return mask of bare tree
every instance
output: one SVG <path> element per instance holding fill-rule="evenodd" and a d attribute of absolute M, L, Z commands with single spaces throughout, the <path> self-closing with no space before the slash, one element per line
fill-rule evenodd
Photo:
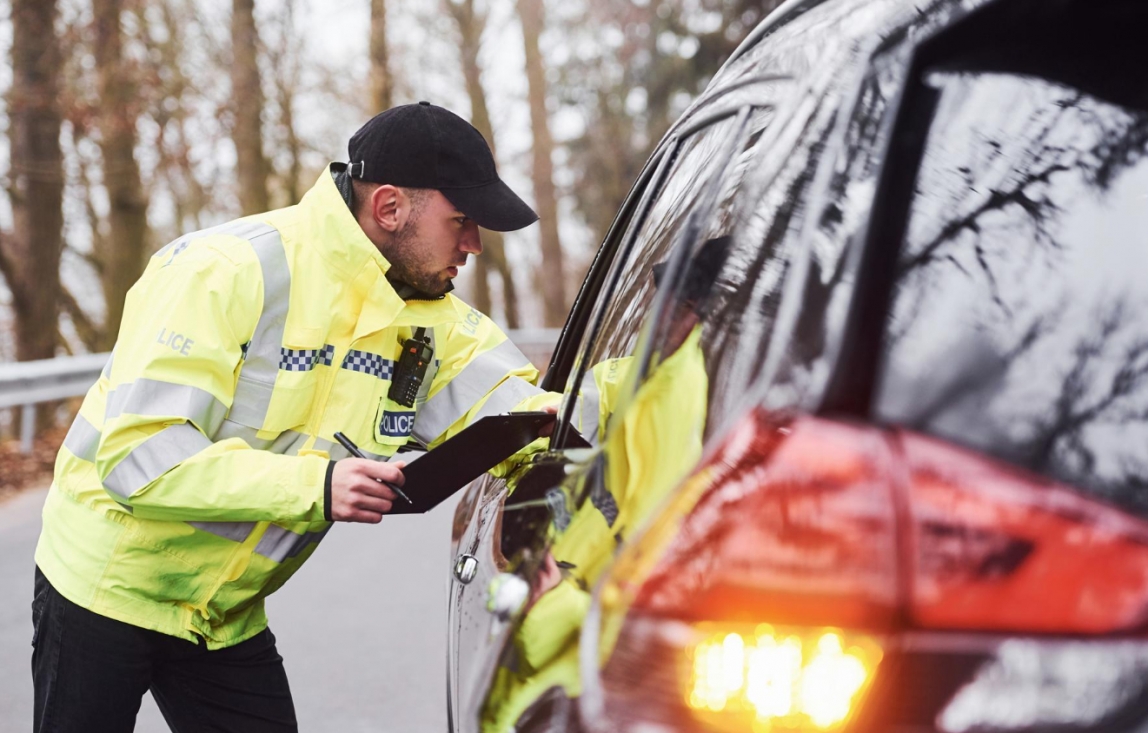
<path fill-rule="evenodd" d="M 460 53 L 465 83 L 471 106 L 471 122 L 487 141 L 493 154 L 496 147 L 486 101 L 486 96 L 481 80 L 481 67 L 478 57 L 487 16 L 476 9 L 474 0 L 443 0 L 444 5 L 456 23 L 460 36 Z M 483 241 L 486 261 L 481 257 L 476 260 L 476 307 L 483 312 L 489 312 L 491 301 L 489 286 L 489 263 L 493 265 L 501 277 L 507 327 L 519 328 L 518 299 L 517 292 L 506 257 L 504 240 L 500 233 L 484 231 Z"/>
<path fill-rule="evenodd" d="M 625 195 L 652 150 L 688 101 L 702 90 L 720 66 L 758 22 L 780 4 L 780 0 L 659 0 L 641 3 L 604 2 L 553 4 L 554 22 L 572 47 L 589 49 L 587 53 L 576 53 L 564 64 L 554 88 L 563 105 L 573 108 L 585 120 L 584 131 L 566 144 L 575 181 L 576 207 L 594 233 L 604 235 Z"/>
<path fill-rule="evenodd" d="M 565 270 L 557 220 L 557 196 L 553 178 L 552 156 L 554 145 L 550 129 L 546 102 L 548 91 L 545 65 L 538 43 L 545 24 L 543 0 L 518 0 L 517 4 L 523 32 L 528 93 L 533 141 L 532 176 L 536 207 L 540 218 L 540 238 L 542 261 L 537 279 L 544 306 L 544 324 L 551 327 L 560 326 L 564 323 L 568 307 L 566 296 Z"/>
<path fill-rule="evenodd" d="M 143 272 L 148 232 L 147 219 L 147 199 L 142 188 L 139 167 L 135 158 L 136 128 L 138 116 L 138 85 L 126 66 L 123 55 L 123 37 L 121 26 L 122 0 L 93 0 L 94 51 L 101 104 L 98 110 L 101 152 L 103 157 L 104 185 L 109 197 L 108 233 L 96 255 L 101 263 L 101 280 L 106 306 L 106 316 L 103 332 L 103 348 L 110 348 L 119 329 L 126 293 Z"/>
<path fill-rule="evenodd" d="M 58 340 L 59 268 L 63 242 L 63 168 L 60 142 L 61 112 L 59 106 L 61 49 L 55 28 L 57 9 L 56 0 L 13 0 L 11 7 L 13 33 L 11 54 L 13 77 L 9 100 L 11 168 L 9 193 L 13 210 L 14 232 L 0 237 L 0 267 L 14 299 L 16 358 L 22 361 L 54 357 Z"/>
<path fill-rule="evenodd" d="M 370 73 L 372 114 L 388 109 L 393 105 L 393 83 L 389 67 L 389 52 L 386 34 L 386 0 L 370 0 L 371 18 L 369 52 L 371 67 Z"/>
<path fill-rule="evenodd" d="M 151 71 L 157 90 L 151 112 L 159 129 L 157 146 L 160 159 L 158 169 L 170 191 L 175 210 L 172 237 L 187 230 L 202 229 L 201 215 L 210 197 L 196 175 L 192 163 L 189 130 L 189 101 L 196 93 L 193 81 L 183 73 L 187 28 L 197 21 L 187 0 L 159 0 L 159 33 L 148 37 L 149 49 L 148 58 L 157 58 L 157 66 Z"/>
<path fill-rule="evenodd" d="M 239 185 L 239 197 L 242 213 L 246 215 L 262 212 L 270 208 L 268 188 L 269 166 L 263 152 L 261 118 L 263 99 L 258 62 L 259 38 L 254 18 L 254 0 L 233 0 L 231 24 L 232 57 L 231 78 L 232 83 L 231 104 L 234 117 L 232 135 L 237 154 L 237 178 Z"/>
<path fill-rule="evenodd" d="M 276 177 L 280 182 L 285 205 L 295 205 L 301 197 L 300 184 L 302 143 L 297 132 L 294 113 L 295 100 L 300 81 L 302 60 L 299 51 L 305 42 L 295 31 L 294 12 L 295 0 L 288 0 L 282 3 L 276 24 L 278 30 L 274 35 L 274 41 L 267 51 L 269 64 L 273 71 L 272 79 L 278 116 L 277 134 L 275 138 L 275 146 L 281 150 L 286 164 L 273 166 L 278 169 Z"/>

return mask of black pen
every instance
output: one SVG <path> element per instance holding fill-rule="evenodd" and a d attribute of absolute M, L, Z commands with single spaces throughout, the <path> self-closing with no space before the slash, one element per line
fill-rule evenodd
<path fill-rule="evenodd" d="M 341 432 L 335 432 L 334 437 L 345 449 L 355 457 L 370 460 L 357 445 Z M 405 493 L 392 483 L 376 478 L 375 480 L 393 490 L 402 499 L 413 506 L 413 502 Z"/>

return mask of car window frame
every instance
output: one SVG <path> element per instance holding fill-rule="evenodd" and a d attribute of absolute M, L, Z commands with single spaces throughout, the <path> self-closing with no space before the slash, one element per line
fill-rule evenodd
<path fill-rule="evenodd" d="M 596 254 L 573 302 L 552 354 L 546 373 L 540 383 L 541 388 L 548 391 L 555 391 L 556 382 L 559 389 L 564 388 L 571 368 L 576 358 L 581 339 L 597 299 L 601 297 L 606 278 L 635 216 L 640 215 L 650 204 L 646 200 L 648 191 L 657 187 L 657 178 L 663 159 L 667 153 L 667 146 L 663 143 L 647 160 L 614 219 Z"/>

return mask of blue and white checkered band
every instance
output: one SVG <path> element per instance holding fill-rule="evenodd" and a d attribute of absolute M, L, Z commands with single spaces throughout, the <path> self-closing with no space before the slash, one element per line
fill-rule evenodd
<path fill-rule="evenodd" d="M 300 372 L 309 371 L 318 365 L 331 366 L 333 362 L 334 346 L 329 344 L 319 349 L 304 349 L 298 350 L 281 347 L 281 360 L 279 366 L 281 370 L 292 372 Z"/>
<path fill-rule="evenodd" d="M 343 361 L 342 368 L 372 375 L 380 379 L 389 380 L 393 377 L 394 361 L 373 353 L 356 350 L 350 350 Z"/>
<path fill-rule="evenodd" d="M 240 360 L 246 360 L 251 343 L 250 341 L 249 341 L 241 345 L 242 356 Z"/>

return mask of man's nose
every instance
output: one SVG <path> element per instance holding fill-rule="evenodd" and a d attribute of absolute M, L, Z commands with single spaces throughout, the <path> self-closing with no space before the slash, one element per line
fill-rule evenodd
<path fill-rule="evenodd" d="M 482 254 L 483 248 L 478 226 L 472 221 L 467 221 L 464 227 L 460 243 L 460 250 L 466 253 L 475 255 L 476 256 Z"/>

